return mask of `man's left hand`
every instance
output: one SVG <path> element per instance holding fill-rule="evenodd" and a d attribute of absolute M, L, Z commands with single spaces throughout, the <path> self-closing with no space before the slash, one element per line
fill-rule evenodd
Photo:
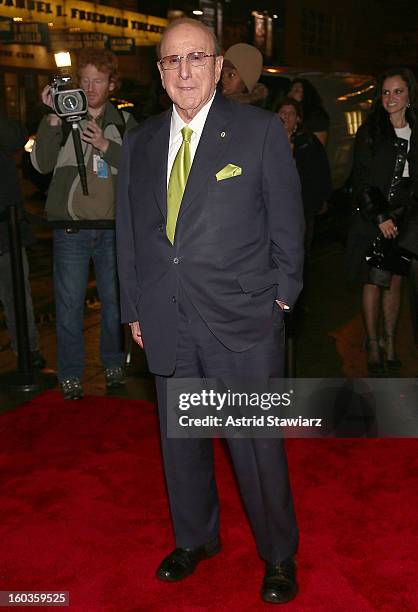
<path fill-rule="evenodd" d="M 99 127 L 95 121 L 88 121 L 84 130 L 82 133 L 81 138 L 83 141 L 88 143 L 103 153 L 107 151 L 109 144 L 108 139 L 104 138 L 102 129 Z"/>

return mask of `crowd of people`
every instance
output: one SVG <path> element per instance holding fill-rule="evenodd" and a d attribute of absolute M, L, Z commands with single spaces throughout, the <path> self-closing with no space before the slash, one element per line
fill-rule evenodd
<path fill-rule="evenodd" d="M 78 63 L 78 81 L 88 97 L 88 114 L 81 124 L 89 191 L 88 198 L 83 195 L 77 171 L 73 144 L 66 127 L 54 112 L 48 85 L 42 93 L 45 115 L 40 125 L 31 158 L 34 167 L 43 174 L 55 173 L 47 194 L 46 213 L 49 221 L 80 220 L 80 226 L 54 229 L 54 286 L 57 322 L 58 376 L 64 397 L 72 399 L 83 397 L 82 380 L 85 355 L 82 331 L 85 293 L 90 259 L 94 261 L 97 286 L 102 307 L 101 355 L 108 387 L 124 385 L 122 335 L 119 323 L 119 305 L 114 232 L 115 186 L 122 140 L 125 132 L 136 124 L 132 115 L 118 110 L 107 100 L 119 85 L 116 58 L 109 52 L 86 48 L 80 55 Z M 353 214 L 345 256 L 347 280 L 361 283 L 368 373 L 372 377 L 398 373 L 402 366 L 396 351 L 396 336 L 399 313 L 402 277 L 409 276 L 413 327 L 418 340 L 418 262 L 410 237 L 401 257 L 398 244 L 400 227 L 404 236 L 406 224 L 413 225 L 409 211 L 414 208 L 416 188 L 413 130 L 415 125 L 416 85 L 414 75 L 406 68 L 388 70 L 377 79 L 375 101 L 369 117 L 356 136 L 350 181 L 353 194 Z M 305 220 L 305 265 L 310 254 L 316 218 L 326 207 L 332 192 L 331 176 L 326 150 L 330 121 L 317 90 L 307 78 L 295 78 L 274 110 L 282 121 L 300 178 Z M 259 80 L 263 70 L 263 57 L 257 47 L 239 42 L 225 51 L 219 87 L 226 98 L 242 104 L 264 107 L 268 94 L 267 87 Z M 15 120 L 0 114 L 1 153 L 4 176 L 1 198 L 2 210 L 12 199 L 21 206 L 22 198 L 12 154 L 25 144 L 28 132 Z M 13 349 L 17 351 L 7 229 L 5 216 L 0 225 L 1 298 Z M 41 368 L 46 364 L 40 352 L 30 290 L 28 264 L 24 248 L 23 255 L 31 359 L 34 366 Z M 22 220 L 22 240 L 25 248 L 34 242 L 28 222 Z"/>
<path fill-rule="evenodd" d="M 183 18 L 167 27 L 157 51 L 162 84 L 172 103 L 171 110 L 137 125 L 132 115 L 116 109 L 108 100 L 120 83 L 115 55 L 104 49 L 82 49 L 78 59 L 78 83 L 87 95 L 88 111 L 80 123 L 83 156 L 87 174 L 88 194 L 83 193 L 73 143 L 64 121 L 55 114 L 48 85 L 41 93 L 45 111 L 30 158 L 39 173 L 53 173 L 46 200 L 46 215 L 54 228 L 53 247 L 54 300 L 56 309 L 57 375 L 64 400 L 83 398 L 82 380 L 85 361 L 83 334 L 84 299 L 92 260 L 101 306 L 101 357 L 107 387 L 124 385 L 122 323 L 129 324 L 134 341 L 146 351 L 149 367 L 156 376 L 164 465 L 177 547 L 159 565 L 156 576 L 163 581 L 180 581 L 192 573 L 199 562 L 220 552 L 219 511 L 210 439 L 170 439 L 166 429 L 167 381 L 174 377 L 246 376 L 266 379 L 283 376 L 284 352 L 284 314 L 294 308 L 303 286 L 303 265 L 311 250 L 316 216 L 322 211 L 333 190 L 326 148 L 331 121 L 314 86 L 305 78 L 296 78 L 274 112 L 262 110 L 268 91 L 260 81 L 264 60 L 258 48 L 242 43 L 231 46 L 222 57 L 213 34 L 199 22 Z M 408 275 L 417 306 L 418 283 L 416 81 L 410 69 L 389 69 L 377 79 L 375 101 L 367 121 L 357 130 L 352 169 L 353 213 L 346 246 L 347 278 L 361 284 L 368 372 L 371 377 L 400 372 L 402 365 L 395 350 L 402 278 Z M 232 439 L 228 441 L 241 491 L 260 555 L 266 565 L 260 594 L 265 602 L 282 603 L 295 597 L 297 589 L 295 558 L 298 536 L 282 440 Z M 22 196 L 12 154 L 24 145 L 27 135 L 19 123 L 0 114 L 1 211 L 12 202 L 22 207 Z M 6 221 L 0 221 L 0 298 L 4 307 L 13 349 L 17 351 Z M 26 255 L 23 250 L 31 356 L 35 367 L 44 367 L 33 312 Z M 24 248 L 33 242 L 28 226 L 21 223 Z"/>
<path fill-rule="evenodd" d="M 101 355 L 108 387 L 124 384 L 123 373 L 122 333 L 119 323 L 119 305 L 114 232 L 115 184 L 122 139 L 125 131 L 136 125 L 132 115 L 115 109 L 107 99 L 119 84 L 116 59 L 111 53 L 86 48 L 79 56 L 77 80 L 88 96 L 88 115 L 81 123 L 90 196 L 83 196 L 76 166 L 73 145 L 68 131 L 54 112 L 48 85 L 41 94 L 46 114 L 40 125 L 31 159 L 35 168 L 43 174 L 54 172 L 46 203 L 47 218 L 51 221 L 88 221 L 88 226 L 54 229 L 54 283 L 57 320 L 58 376 L 64 397 L 74 399 L 83 396 L 81 383 L 85 354 L 82 334 L 85 290 L 90 259 L 94 261 L 97 286 L 102 307 Z M 414 252 L 389 248 L 396 244 L 400 227 L 405 235 L 405 224 L 412 223 L 408 211 L 414 208 L 416 187 L 414 150 L 410 140 L 415 126 L 416 86 L 414 75 L 407 68 L 388 70 L 378 78 L 374 105 L 366 122 L 358 131 L 355 142 L 351 180 L 354 212 L 346 252 L 346 279 L 361 283 L 368 373 L 372 376 L 384 375 L 386 366 L 391 374 L 399 372 L 402 365 L 396 353 L 396 336 L 399 313 L 402 277 L 410 276 L 411 307 L 414 330 L 418 339 L 418 262 Z M 326 150 L 330 119 L 315 88 L 306 78 L 296 78 L 290 84 L 289 90 L 274 110 L 282 121 L 300 178 L 305 218 L 305 259 L 310 255 L 316 217 L 324 208 L 332 192 L 330 171 Z M 240 42 L 225 51 L 220 83 L 223 96 L 240 103 L 263 107 L 268 93 L 266 86 L 259 81 L 263 67 L 263 57 L 257 47 Z M 1 153 L 4 176 L 1 198 L 2 211 L 12 199 L 21 206 L 22 200 L 18 177 L 12 155 L 26 143 L 27 131 L 15 120 L 0 114 Z M 13 349 L 17 351 L 7 229 L 7 223 L 4 217 L 0 226 L 1 298 Z M 24 249 L 23 255 L 29 335 L 32 364 L 42 368 L 46 363 L 40 352 L 30 290 L 27 257 Z M 22 237 L 24 248 L 34 242 L 29 224 L 22 219 Z M 106 168 L 97 173 L 97 162 Z"/>

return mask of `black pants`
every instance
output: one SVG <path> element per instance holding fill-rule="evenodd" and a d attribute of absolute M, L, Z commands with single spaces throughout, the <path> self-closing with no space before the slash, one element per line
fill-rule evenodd
<path fill-rule="evenodd" d="M 253 439 L 229 438 L 228 444 L 243 501 L 253 531 L 260 556 L 265 560 L 274 563 L 281 561 L 296 552 L 298 533 L 288 475 L 287 461 L 282 439 Z M 219 533 L 219 505 L 214 472 L 212 439 L 194 439 L 168 438 L 166 430 L 166 377 L 156 376 L 159 407 L 163 457 L 176 543 L 177 547 L 195 547 L 211 542 Z M 277 313 L 277 320 L 271 331 L 256 347 L 241 353 L 233 352 L 223 346 L 215 337 L 184 295 L 179 304 L 179 338 L 175 377 L 190 378 L 233 376 L 265 379 L 283 376 L 284 332 L 281 313 Z"/>

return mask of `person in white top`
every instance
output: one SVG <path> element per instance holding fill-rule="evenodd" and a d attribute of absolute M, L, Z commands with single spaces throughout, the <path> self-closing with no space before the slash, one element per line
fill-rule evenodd
<path fill-rule="evenodd" d="M 395 344 L 399 312 L 402 275 L 409 275 L 409 262 L 398 255 L 395 242 L 407 210 L 414 205 L 409 157 L 410 142 L 415 123 L 416 81 L 411 71 L 405 68 L 387 70 L 377 80 L 376 99 L 370 116 L 357 132 L 354 152 L 352 180 L 357 209 L 348 238 L 346 256 L 346 267 L 349 279 L 361 282 L 363 286 L 363 317 L 367 335 L 365 345 L 368 355 L 368 371 L 370 376 L 381 376 L 398 372 L 402 365 L 396 354 Z"/>

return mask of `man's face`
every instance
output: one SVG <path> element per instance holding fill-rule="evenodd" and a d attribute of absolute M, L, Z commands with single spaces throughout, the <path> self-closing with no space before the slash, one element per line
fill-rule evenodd
<path fill-rule="evenodd" d="M 114 90 L 114 83 L 110 81 L 108 73 L 99 71 L 94 65 L 88 64 L 87 66 L 79 70 L 79 85 L 85 92 L 87 96 L 89 108 L 95 109 L 99 109 L 107 102 L 109 95 Z"/>
<path fill-rule="evenodd" d="M 230 63 L 232 62 L 225 61 L 223 65 L 222 72 L 222 93 L 225 95 L 241 94 L 247 91 L 246 87 L 239 74 L 235 67 Z"/>
<path fill-rule="evenodd" d="M 220 78 L 223 58 L 219 57 L 206 57 L 202 66 L 191 66 L 188 60 L 182 59 L 179 66 L 173 69 L 165 70 L 158 64 L 163 85 L 183 120 L 188 123 L 211 98 L 214 93 L 217 84 Z M 172 29 L 164 38 L 161 50 L 161 58 L 171 55 L 186 56 L 190 53 L 198 51 L 208 54 L 214 54 L 213 42 L 210 36 L 198 26 L 183 24 Z"/>

